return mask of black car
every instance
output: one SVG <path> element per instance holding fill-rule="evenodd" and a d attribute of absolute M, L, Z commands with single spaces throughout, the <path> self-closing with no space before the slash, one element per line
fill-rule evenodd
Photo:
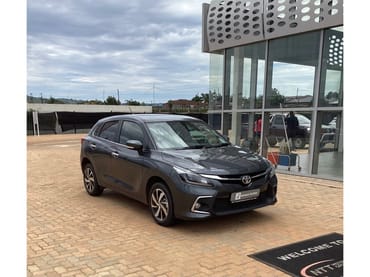
<path fill-rule="evenodd" d="M 98 196 L 103 192 L 104 188 L 108 188 L 149 205 L 154 220 L 159 224 L 165 226 L 172 225 L 176 219 L 204 219 L 209 217 L 233 214 L 251 210 L 276 203 L 277 183 L 277 178 L 273 167 L 268 160 L 240 147 L 231 145 L 228 140 L 201 120 L 187 116 L 158 114 L 133 114 L 114 116 L 102 119 L 95 124 L 86 137 L 81 140 L 81 153 L 80 157 L 85 189 L 91 196 Z"/>

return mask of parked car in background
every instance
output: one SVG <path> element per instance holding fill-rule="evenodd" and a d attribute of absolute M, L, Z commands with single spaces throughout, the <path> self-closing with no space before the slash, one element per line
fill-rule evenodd
<path fill-rule="evenodd" d="M 268 136 L 267 136 L 269 144 L 272 146 L 276 145 L 279 141 L 283 140 L 285 137 L 284 123 L 285 115 L 281 114 L 271 114 L 270 119 L 270 126 Z M 296 137 L 293 141 L 295 148 L 304 148 L 309 142 L 310 136 L 311 120 L 304 115 L 296 113 L 295 116 L 297 117 L 299 124 L 299 128 L 297 132 Z M 328 143 L 334 142 L 335 136 L 335 129 L 328 125 L 323 124 L 321 128 L 320 146 L 323 147 Z"/>
<path fill-rule="evenodd" d="M 95 196 L 101 195 L 105 188 L 109 188 L 148 205 L 154 220 L 159 224 L 165 226 L 170 226 L 178 219 L 201 219 L 244 212 L 277 203 L 277 178 L 273 167 L 267 159 L 240 147 L 232 145 L 225 138 L 202 121 L 188 116 L 156 114 L 133 114 L 109 117 L 98 121 L 86 136 L 81 141 L 80 163 L 83 175 L 84 186 L 88 194 Z"/>

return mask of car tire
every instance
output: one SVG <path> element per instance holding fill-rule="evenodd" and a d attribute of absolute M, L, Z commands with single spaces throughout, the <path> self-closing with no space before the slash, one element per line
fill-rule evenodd
<path fill-rule="evenodd" d="M 89 163 L 88 163 L 84 166 L 83 175 L 83 180 L 85 189 L 89 195 L 94 196 L 98 196 L 102 194 L 104 189 L 103 187 L 99 185 L 97 180 L 95 172 L 93 166 Z"/>
<path fill-rule="evenodd" d="M 296 149 L 302 149 L 304 148 L 306 144 L 305 139 L 301 137 L 298 137 L 294 139 L 294 145 Z"/>
<path fill-rule="evenodd" d="M 175 223 L 175 219 L 173 209 L 173 202 L 171 194 L 167 186 L 162 183 L 158 182 L 158 183 L 153 184 L 150 190 L 149 195 L 149 205 L 153 218 L 156 222 L 158 224 L 162 226 L 170 226 Z"/>

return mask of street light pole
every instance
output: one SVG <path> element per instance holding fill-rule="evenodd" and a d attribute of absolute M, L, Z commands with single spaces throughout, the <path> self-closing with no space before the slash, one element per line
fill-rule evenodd
<path fill-rule="evenodd" d="M 153 107 L 155 103 L 155 85 L 153 82 L 153 105 L 152 103 Z"/>

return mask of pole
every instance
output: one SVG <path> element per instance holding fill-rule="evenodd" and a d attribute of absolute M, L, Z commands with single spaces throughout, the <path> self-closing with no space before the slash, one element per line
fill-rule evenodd
<path fill-rule="evenodd" d="M 155 85 L 153 82 L 153 107 L 155 103 Z"/>
<path fill-rule="evenodd" d="M 285 117 L 282 110 L 282 104 L 280 103 L 281 114 L 282 114 L 283 119 L 283 123 L 285 135 L 287 146 L 288 144 L 288 149 L 289 153 L 291 153 L 290 144 L 289 146 L 289 141 L 286 128 L 285 121 Z M 293 144 L 293 141 L 292 142 Z"/>

